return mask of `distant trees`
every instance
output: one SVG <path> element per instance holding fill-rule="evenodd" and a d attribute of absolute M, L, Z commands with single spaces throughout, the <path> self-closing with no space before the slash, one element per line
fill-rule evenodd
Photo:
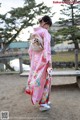
<path fill-rule="evenodd" d="M 45 6 L 44 3 L 36 4 L 35 0 L 24 0 L 24 6 L 22 7 L 14 8 L 8 12 L 4 14 L 5 15 L 0 14 L 0 39 L 1 39 L 5 42 L 5 46 L 3 50 L 1 51 L 3 52 L 5 51 L 9 44 L 15 40 L 16 40 L 17 36 L 20 34 L 21 30 L 27 28 L 29 26 L 33 26 L 35 24 L 34 19 L 37 19 L 37 16 L 42 15 L 46 13 L 48 14 L 52 13 L 50 11 L 50 7 Z"/>
<path fill-rule="evenodd" d="M 62 4 L 63 9 L 61 11 L 61 16 L 62 14 L 63 18 L 59 18 L 61 19 L 57 22 L 60 24 L 61 28 L 62 29 L 60 29 L 56 32 L 54 34 L 56 40 L 57 38 L 58 42 L 61 42 L 67 40 L 72 40 L 72 44 L 73 42 L 75 46 L 75 49 L 79 49 L 80 37 L 80 4 L 78 3 L 74 3 L 77 1 L 73 0 L 75 2 L 71 2 L 67 4 Z M 60 38 L 56 36 L 58 36 L 62 37 Z"/>

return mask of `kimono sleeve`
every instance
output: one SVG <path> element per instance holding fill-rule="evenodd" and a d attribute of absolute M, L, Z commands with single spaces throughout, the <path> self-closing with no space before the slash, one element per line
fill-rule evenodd
<path fill-rule="evenodd" d="M 28 52 L 30 60 L 32 59 L 32 50 L 30 45 L 28 51 Z"/>
<path fill-rule="evenodd" d="M 51 44 L 50 46 L 51 37 L 49 33 L 47 32 L 49 31 L 45 31 L 43 37 L 44 35 L 44 56 L 46 59 L 46 61 L 51 63 Z"/>

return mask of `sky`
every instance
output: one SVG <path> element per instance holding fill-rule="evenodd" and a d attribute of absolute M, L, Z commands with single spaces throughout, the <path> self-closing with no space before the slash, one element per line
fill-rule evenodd
<path fill-rule="evenodd" d="M 12 6 L 14 8 L 18 7 L 22 7 L 24 2 L 24 0 L 0 0 L 0 3 L 2 3 L 0 9 L 0 13 L 3 14 L 10 10 L 11 10 Z M 60 11 L 61 7 L 60 4 L 55 3 L 54 5 L 53 0 L 41 0 L 36 0 L 36 4 L 37 3 L 45 2 L 43 3 L 49 7 L 52 7 L 52 12 L 54 13 L 55 12 L 57 13 L 53 16 L 52 21 L 54 23 L 59 19 L 60 15 Z M 29 28 L 23 31 L 22 32 L 20 35 L 20 39 L 24 40 L 24 41 L 29 38 L 29 36 L 28 31 L 32 31 L 32 29 L 30 26 Z M 55 1 L 62 1 L 60 0 L 54 0 Z M 27 36 L 25 35 L 27 32 Z"/>
<path fill-rule="evenodd" d="M 17 7 L 21 6 L 19 7 L 23 6 L 24 0 L 0 0 L 0 3 L 2 3 L 0 10 L 0 13 L 4 14 L 5 13 L 10 10 L 11 10 L 12 7 Z M 52 7 L 52 12 L 56 12 L 56 13 L 52 19 L 53 21 L 53 23 L 57 21 L 59 19 L 60 15 L 60 11 L 61 7 L 60 4 L 55 3 L 54 5 L 53 0 L 41 0 L 36 0 L 37 3 L 45 2 L 43 3 L 49 7 Z M 60 0 L 54 0 L 55 1 L 62 1 Z"/>

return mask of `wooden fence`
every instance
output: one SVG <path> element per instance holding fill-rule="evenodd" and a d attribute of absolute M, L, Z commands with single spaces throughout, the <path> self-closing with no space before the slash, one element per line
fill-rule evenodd
<path fill-rule="evenodd" d="M 17 58 L 15 57 L 19 58 L 19 63 L 20 73 L 24 72 L 23 71 L 22 65 L 23 61 L 23 56 L 27 55 L 28 54 L 28 50 L 27 49 L 23 51 L 11 52 L 6 52 L 3 54 L 4 53 L 0 53 L 0 60 L 8 59 L 13 57 Z M 75 55 L 74 53 L 75 57 L 75 68 L 77 71 L 78 67 L 78 50 L 75 50 Z"/>

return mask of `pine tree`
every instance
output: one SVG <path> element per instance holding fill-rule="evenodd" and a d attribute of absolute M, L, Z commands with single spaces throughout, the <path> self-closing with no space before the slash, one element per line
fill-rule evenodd
<path fill-rule="evenodd" d="M 49 14 L 51 13 L 50 11 L 50 7 L 45 6 L 44 3 L 36 4 L 35 0 L 24 0 L 24 6 L 22 7 L 14 8 L 5 14 L 4 15 L 0 14 L 0 25 L 1 23 L 0 30 L 0 37 L 3 41 L 4 39 L 5 45 L 5 46 L 3 50 L 1 51 L 4 52 L 11 42 L 13 42 L 17 38 L 21 31 L 23 29 L 27 28 L 29 26 L 33 26 L 35 24 L 34 19 L 38 18 L 37 17 L 37 16 L 47 14 L 45 13 Z"/>
<path fill-rule="evenodd" d="M 61 14 L 65 16 L 62 18 L 61 17 L 58 23 L 64 28 L 58 30 L 55 34 L 55 36 L 62 35 L 63 36 L 62 41 L 67 39 L 68 40 L 72 40 L 73 42 L 71 43 L 74 43 L 75 47 L 75 49 L 79 49 L 80 37 L 80 7 L 79 2 L 80 4 L 79 0 L 78 2 L 74 1 L 75 2 L 70 2 L 70 0 L 65 4 L 62 4 L 63 9 L 61 10 Z M 61 42 L 61 39 L 60 40 Z"/>

